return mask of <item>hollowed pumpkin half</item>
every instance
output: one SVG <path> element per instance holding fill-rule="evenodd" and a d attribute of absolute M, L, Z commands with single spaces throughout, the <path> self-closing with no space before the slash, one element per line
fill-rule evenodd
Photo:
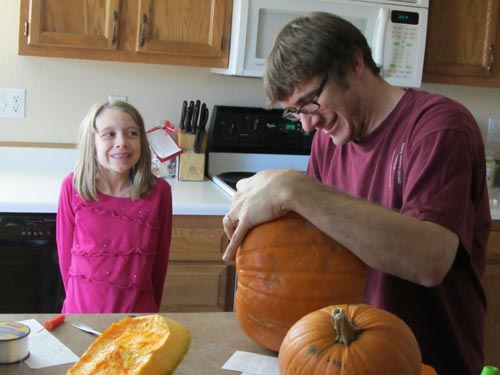
<path fill-rule="evenodd" d="M 149 315 L 132 318 L 127 317 L 118 322 L 114 323 L 95 340 L 76 363 L 68 370 L 67 375 L 108 375 L 112 374 L 133 375 L 165 375 L 172 374 L 182 360 L 189 348 L 191 340 L 190 332 L 185 326 L 175 321 L 159 315 Z"/>

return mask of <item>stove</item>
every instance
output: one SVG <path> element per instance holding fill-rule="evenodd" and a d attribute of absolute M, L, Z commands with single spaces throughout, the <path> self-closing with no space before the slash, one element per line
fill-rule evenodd
<path fill-rule="evenodd" d="M 309 157 L 313 133 L 305 132 L 299 122 L 292 122 L 282 118 L 283 109 L 269 109 L 250 107 L 222 106 L 214 106 L 209 127 L 207 151 L 207 163 L 206 168 L 208 177 L 218 186 L 228 194 L 232 196 L 236 189 L 236 184 L 239 179 L 249 177 L 257 172 L 267 169 L 279 169 L 288 168 L 305 171 Z"/>

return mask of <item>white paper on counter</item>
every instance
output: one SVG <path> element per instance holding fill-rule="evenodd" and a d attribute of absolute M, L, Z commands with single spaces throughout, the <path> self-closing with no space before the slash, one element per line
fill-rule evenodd
<path fill-rule="evenodd" d="M 223 369 L 243 372 L 242 375 L 280 375 L 278 363 L 278 358 L 270 356 L 248 352 L 240 351 L 236 351 L 221 368 Z"/>
<path fill-rule="evenodd" d="M 28 348 L 30 355 L 25 361 L 25 362 L 30 368 L 35 369 L 75 362 L 80 358 L 73 353 L 73 352 L 47 330 L 35 319 L 28 319 L 30 320 L 18 321 L 28 326 L 32 330 L 28 337 Z"/>

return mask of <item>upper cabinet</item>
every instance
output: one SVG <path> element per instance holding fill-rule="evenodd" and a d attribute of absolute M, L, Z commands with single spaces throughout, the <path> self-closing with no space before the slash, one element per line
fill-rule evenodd
<path fill-rule="evenodd" d="M 447 83 L 465 85 L 495 87 L 500 87 L 500 52 L 498 46 L 500 35 L 499 0 L 440 0 L 429 2 L 429 14 L 423 82 Z"/>
<path fill-rule="evenodd" d="M 224 29 L 224 20 L 227 13 L 231 13 L 231 8 L 226 9 L 227 0 L 200 0 L 196 1 L 176 0 L 167 1 L 163 0 L 141 0 L 139 4 L 139 12 L 136 51 L 142 53 L 161 54 L 168 50 L 170 54 L 211 57 L 217 58 L 222 56 L 224 49 L 228 50 L 228 44 L 225 40 Z"/>
<path fill-rule="evenodd" d="M 106 49 L 117 50 L 119 0 L 97 1 L 91 1 L 87 0 L 81 1 L 32 0 L 29 19 L 26 25 L 27 43 L 31 46 L 47 46 L 72 47 L 89 49 Z"/>
<path fill-rule="evenodd" d="M 21 15 L 19 45 L 19 55 L 30 55 L 150 63 L 215 67 L 228 67 L 229 37 L 233 0 L 59 0 L 21 0 Z"/>

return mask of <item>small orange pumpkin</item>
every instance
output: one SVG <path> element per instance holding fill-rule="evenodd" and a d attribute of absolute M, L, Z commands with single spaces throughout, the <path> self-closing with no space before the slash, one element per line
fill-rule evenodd
<path fill-rule="evenodd" d="M 363 299 L 366 265 L 350 251 L 323 233 L 316 227 L 296 213 L 289 213 L 279 219 L 257 226 L 250 230 L 237 253 L 236 264 L 238 280 L 235 301 L 236 316 L 243 331 L 256 342 L 269 349 L 277 352 L 289 328 L 304 315 L 328 305 L 344 303 L 361 303 Z"/>
<path fill-rule="evenodd" d="M 368 375 L 393 374 L 420 375 L 422 370 L 421 353 L 416 339 L 413 333 L 406 323 L 392 313 L 363 304 L 357 305 L 339 305 L 327 307 L 308 314 L 298 321 L 288 332 L 279 351 L 279 365 L 281 375 Z"/>

